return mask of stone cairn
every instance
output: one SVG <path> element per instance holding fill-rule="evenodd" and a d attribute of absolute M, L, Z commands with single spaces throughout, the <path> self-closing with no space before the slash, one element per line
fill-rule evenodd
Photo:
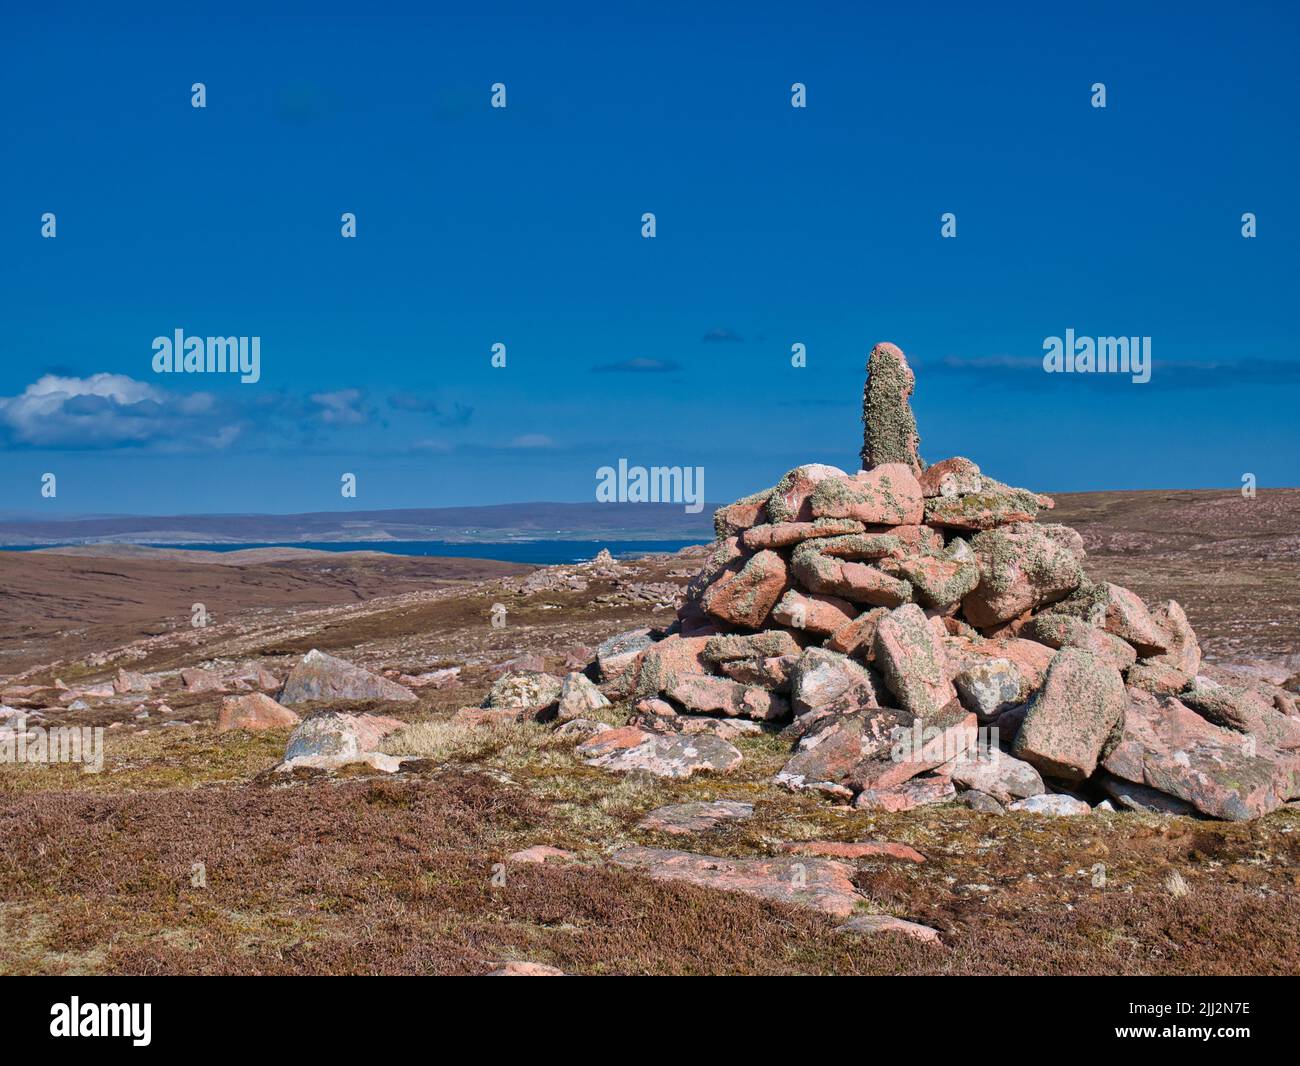
<path fill-rule="evenodd" d="M 635 705 L 630 727 L 593 737 L 578 749 L 595 765 L 632 769 L 637 751 L 678 777 L 698 768 L 724 772 L 740 762 L 735 736 L 779 729 L 794 747 L 777 780 L 789 789 L 818 791 L 860 808 L 896 810 L 954 798 L 991 813 L 1010 808 L 1080 814 L 1097 805 L 1234 819 L 1252 818 L 1300 795 L 1300 717 L 1293 694 L 1265 683 L 1217 681 L 1203 674 L 1198 640 L 1177 601 L 1148 604 L 1128 589 L 1086 576 L 1083 538 L 1069 527 L 1038 521 L 1052 499 L 996 481 L 965 457 L 924 464 L 910 404 L 915 378 L 901 349 L 882 342 L 870 354 L 863 406 L 862 469 L 854 475 L 820 463 L 796 467 L 768 489 L 721 508 L 715 516 L 716 542 L 666 634 L 624 633 L 602 644 L 597 661 L 604 690 Z"/>

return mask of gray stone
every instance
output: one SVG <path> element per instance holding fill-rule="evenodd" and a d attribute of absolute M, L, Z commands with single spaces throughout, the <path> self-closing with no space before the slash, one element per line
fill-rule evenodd
<path fill-rule="evenodd" d="M 571 672 L 563 681 L 559 697 L 558 719 L 562 721 L 569 721 L 587 717 L 590 713 L 611 706 L 610 701 L 586 676 L 578 672 Z"/>
<path fill-rule="evenodd" d="M 994 814 L 1005 814 L 1005 806 L 989 794 L 975 790 L 969 790 L 958 795 L 957 802 L 979 813 Z"/>
<path fill-rule="evenodd" d="M 809 648 L 802 653 L 791 671 L 791 707 L 794 714 L 799 715 L 831 702 L 851 691 L 859 688 L 872 693 L 872 679 L 865 668 L 844 655 L 821 648 Z"/>
<path fill-rule="evenodd" d="M 325 712 L 305 719 L 290 733 L 283 761 L 276 769 L 287 771 L 300 767 L 334 769 L 357 763 L 364 763 L 385 772 L 395 772 L 400 766 L 400 759 L 376 751 L 384 736 L 403 725 L 395 720 L 369 715 L 357 715 L 340 712 Z"/>
<path fill-rule="evenodd" d="M 1004 804 L 1046 792 L 1040 773 L 1030 764 L 994 748 L 976 755 L 959 758 L 953 767 L 951 778 L 959 788 L 979 791 L 988 794 Z"/>
<path fill-rule="evenodd" d="M 1006 810 L 1060 816 L 1085 815 L 1091 813 L 1091 807 L 1086 802 L 1065 794 L 1040 794 L 1021 799 L 1009 805 Z"/>
<path fill-rule="evenodd" d="M 417 699 L 416 695 L 402 686 L 346 661 L 312 648 L 290 672 L 277 698 L 279 703 L 288 705 L 316 700 L 382 700 L 396 702 L 411 702 Z"/>
<path fill-rule="evenodd" d="M 954 679 L 959 698 L 964 706 L 976 713 L 982 721 L 990 721 L 1006 710 L 1020 703 L 1023 680 L 1018 665 L 1006 658 L 986 658 L 974 662 L 962 669 Z"/>
<path fill-rule="evenodd" d="M 635 661 L 637 657 L 654 643 L 648 628 L 640 628 L 621 633 L 611 637 L 600 644 L 597 650 L 597 659 L 601 680 L 607 682 L 612 681 L 622 676 Z"/>

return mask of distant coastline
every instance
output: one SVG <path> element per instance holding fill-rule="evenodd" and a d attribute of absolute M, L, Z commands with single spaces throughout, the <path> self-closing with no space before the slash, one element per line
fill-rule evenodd
<path fill-rule="evenodd" d="M 336 553 L 362 552 L 425 557 L 468 558 L 540 565 L 562 565 L 588 561 L 604 548 L 616 557 L 629 558 L 661 553 L 669 554 L 711 538 L 671 539 L 550 540 L 542 539 L 501 542 L 399 541 L 373 541 L 200 543 L 196 542 L 146 544 L 110 542 L 0 546 L 0 551 L 33 552 L 59 549 L 110 550 L 116 547 L 226 553 L 268 549 L 290 549 Z"/>
<path fill-rule="evenodd" d="M 712 541 L 712 504 L 699 514 L 686 513 L 681 505 L 640 503 L 525 503 L 499 506 L 271 514 L 145 515 L 87 515 L 46 518 L 30 513 L 0 516 L 0 550 L 107 544 L 120 544 L 230 551 L 253 546 L 289 546 L 333 551 L 372 550 L 394 554 L 441 555 L 483 558 L 518 558 L 513 554 L 501 554 L 501 547 L 547 543 L 607 546 L 614 552 L 613 542 L 675 542 L 679 545 Z M 485 555 L 473 546 L 496 546 L 497 555 Z"/>

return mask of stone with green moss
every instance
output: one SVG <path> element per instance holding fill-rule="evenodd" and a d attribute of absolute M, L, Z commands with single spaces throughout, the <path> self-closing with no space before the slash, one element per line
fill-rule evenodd
<path fill-rule="evenodd" d="M 909 402 L 915 385 L 915 378 L 902 351 L 891 343 L 879 343 L 872 349 L 867 366 L 867 379 L 863 396 L 864 443 L 860 454 L 863 469 L 868 470 L 888 463 L 902 463 L 918 474 L 923 468 L 919 456 L 920 437 Z"/>

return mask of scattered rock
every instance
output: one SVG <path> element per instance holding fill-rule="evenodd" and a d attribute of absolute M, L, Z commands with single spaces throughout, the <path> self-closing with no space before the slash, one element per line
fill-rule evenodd
<path fill-rule="evenodd" d="M 563 682 L 555 676 L 539 671 L 512 671 L 504 674 L 494 682 L 488 695 L 482 703 L 482 707 L 502 709 L 506 708 L 525 709 L 549 707 L 560 699 L 563 689 Z"/>
<path fill-rule="evenodd" d="M 1131 688 L 1121 741 L 1102 759 L 1103 768 L 1118 778 L 1146 786 L 1182 800 L 1211 817 L 1229 820 L 1244 820 L 1266 814 L 1288 800 L 1300 797 L 1300 767 L 1294 754 L 1287 757 L 1250 736 L 1211 723 L 1176 698 L 1153 695 Z"/>
<path fill-rule="evenodd" d="M 231 696 L 223 698 L 217 724 L 217 732 L 223 732 L 235 729 L 254 731 L 284 728 L 298 724 L 301 716 L 262 693 L 258 692 L 239 696 Z"/>
<path fill-rule="evenodd" d="M 193 693 L 216 692 L 223 692 L 225 688 L 221 678 L 214 671 L 198 668 L 185 668 L 180 671 L 183 686 L 186 691 Z"/>
<path fill-rule="evenodd" d="M 278 697 L 280 704 L 290 705 L 315 700 L 356 700 L 415 701 L 417 697 L 406 688 L 355 665 L 312 648 L 290 672 Z"/>
<path fill-rule="evenodd" d="M 662 777 L 685 778 L 702 771 L 725 773 L 735 768 L 742 760 L 741 754 L 734 746 L 713 735 L 682 736 L 651 733 L 633 725 L 603 732 L 578 745 L 574 752 L 589 765 L 616 772 L 640 770 Z"/>
<path fill-rule="evenodd" d="M 993 797 L 977 790 L 969 790 L 958 794 L 957 801 L 975 811 L 982 813 L 999 815 L 1005 813 L 1005 806 Z"/>
<path fill-rule="evenodd" d="M 1017 801 L 1008 805 L 1006 810 L 1060 816 L 1086 815 L 1091 813 L 1092 808 L 1086 802 L 1065 794 L 1038 794 Z"/>
<path fill-rule="evenodd" d="M 114 692 L 118 694 L 153 691 L 153 683 L 146 675 L 136 672 L 128 671 L 120 667 L 113 683 Z"/>
<path fill-rule="evenodd" d="M 510 961 L 486 976 L 568 976 L 561 970 L 549 965 L 531 962 Z"/>
<path fill-rule="evenodd" d="M 693 802 L 671 805 L 655 809 L 643 817 L 638 824 L 639 828 L 677 835 L 686 835 L 708 831 L 724 821 L 745 820 L 753 816 L 753 804 L 734 801 L 719 800 L 704 802 Z"/>
<path fill-rule="evenodd" d="M 849 860 L 866 859 L 890 859 L 918 863 L 926 862 L 924 855 L 905 844 L 889 842 L 873 842 L 797 841 L 780 844 L 780 851 L 790 854 L 807 855 Z"/>
<path fill-rule="evenodd" d="M 857 809 L 880 810 L 894 812 L 910 810 L 916 807 L 949 801 L 956 797 L 956 789 L 948 777 L 936 776 L 932 777 L 916 777 L 889 788 L 865 788 L 855 797 L 853 805 Z"/>
<path fill-rule="evenodd" d="M 957 787 L 987 794 L 1002 804 L 1044 793 L 1046 789 L 1039 773 L 1031 764 L 997 750 L 993 749 L 977 756 L 966 756 L 958 759 L 952 768 L 951 779 Z"/>
<path fill-rule="evenodd" d="M 671 728 L 677 732 L 689 735 L 708 733 L 730 742 L 741 736 L 762 735 L 763 727 L 757 722 L 746 719 L 725 719 L 708 716 L 690 715 L 679 715 L 671 719 Z"/>
<path fill-rule="evenodd" d="M 534 864 L 543 864 L 549 861 L 572 861 L 577 858 L 572 852 L 550 846 L 538 844 L 508 855 L 507 861 L 511 863 Z"/>
<path fill-rule="evenodd" d="M 838 861 L 813 858 L 734 858 L 695 854 L 676 850 L 642 847 L 627 847 L 615 852 L 612 858 L 617 865 L 643 873 L 655 880 L 678 880 L 709 888 L 742 893 L 760 898 L 812 909 L 840 917 L 848 917 L 861 899 L 852 882 L 854 868 Z"/>
<path fill-rule="evenodd" d="M 431 687 L 437 689 L 453 686 L 457 681 L 461 672 L 461 667 L 455 666 L 426 672 L 414 675 L 406 674 L 400 674 L 397 679 L 399 683 L 405 686 L 415 688 Z M 262 683 L 262 687 L 275 687 L 275 681 L 274 676 L 268 674 L 270 685 Z"/>
<path fill-rule="evenodd" d="M 606 723 L 594 720 L 580 719 L 572 719 L 559 726 L 556 730 L 556 736 L 575 737 L 584 739 L 600 733 L 610 731 L 613 727 Z"/>
<path fill-rule="evenodd" d="M 610 701 L 583 673 L 573 672 L 566 676 L 561 687 L 557 717 L 562 722 L 585 718 L 588 714 L 610 706 Z"/>
<path fill-rule="evenodd" d="M 499 726 L 519 724 L 526 720 L 530 709 L 467 707 L 458 709 L 452 716 L 450 720 L 453 725 L 472 728 L 487 726 Z"/>
<path fill-rule="evenodd" d="M 888 915 L 859 915 L 838 926 L 836 931 L 856 933 L 866 935 L 899 934 L 926 943 L 941 944 L 939 932 L 930 927 Z"/>
<path fill-rule="evenodd" d="M 394 772 L 400 768 L 400 759 L 381 753 L 377 749 L 384 737 L 405 724 L 394 719 L 371 715 L 328 711 L 302 720 L 290 735 L 283 760 L 276 769 L 288 772 L 299 767 L 312 767 L 320 769 L 336 769 L 350 764 L 364 763 L 384 772 Z"/>

